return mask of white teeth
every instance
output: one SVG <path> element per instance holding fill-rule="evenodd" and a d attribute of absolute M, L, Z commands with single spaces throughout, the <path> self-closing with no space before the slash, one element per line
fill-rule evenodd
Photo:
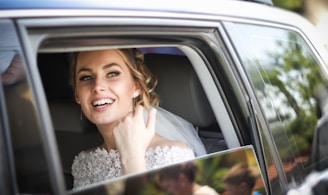
<path fill-rule="evenodd" d="M 99 106 L 107 104 L 111 104 L 115 101 L 114 100 L 108 99 L 100 99 L 102 100 L 98 100 L 93 102 L 93 106 Z"/>

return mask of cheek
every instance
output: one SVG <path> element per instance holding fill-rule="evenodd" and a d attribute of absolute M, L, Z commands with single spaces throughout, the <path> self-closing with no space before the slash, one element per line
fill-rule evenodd
<path fill-rule="evenodd" d="M 82 87 L 76 87 L 75 92 L 75 96 L 78 101 L 82 102 L 86 97 L 86 90 Z"/>
<path fill-rule="evenodd" d="M 134 82 L 130 81 L 132 82 L 126 82 L 122 83 L 124 82 L 118 84 L 114 86 L 112 86 L 114 90 L 115 87 L 115 90 L 119 93 L 120 93 L 126 97 L 128 99 L 132 99 L 133 97 L 134 92 L 135 90 L 135 86 Z"/>

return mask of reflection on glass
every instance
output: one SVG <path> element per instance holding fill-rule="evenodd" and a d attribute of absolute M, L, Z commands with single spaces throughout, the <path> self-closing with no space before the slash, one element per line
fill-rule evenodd
<path fill-rule="evenodd" d="M 317 114 L 324 111 L 324 107 L 319 104 L 317 88 L 323 85 L 327 82 L 321 71 L 319 64 L 306 42 L 297 34 L 291 31 L 280 29 L 266 27 L 237 24 L 234 28 L 230 28 L 234 42 L 241 55 L 242 60 L 250 79 L 253 84 L 259 100 L 267 119 L 270 130 L 283 163 L 283 167 L 287 177 L 288 182 L 293 185 L 302 183 L 307 175 L 312 171 L 311 156 L 312 144 L 314 135 L 318 120 L 321 116 Z M 276 172 L 269 172 L 269 176 L 271 180 L 277 179 Z"/>
<path fill-rule="evenodd" d="M 196 179 L 198 168 L 197 162 L 192 161 L 191 162 L 187 162 L 176 165 L 169 168 L 160 170 L 157 176 L 158 184 L 163 191 L 173 195 L 186 195 L 195 194 L 218 195 L 215 189 L 207 185 L 202 185 L 197 182 Z"/>
<path fill-rule="evenodd" d="M 5 102 L 6 110 L 5 115 L 8 120 L 11 140 L 7 140 L 13 150 L 14 161 L 15 167 L 15 171 L 17 182 L 18 192 L 24 194 L 38 194 L 43 193 L 47 194 L 52 193 L 47 163 L 40 132 L 41 130 L 36 112 L 36 103 L 32 93 L 31 86 L 27 79 L 25 66 L 20 48 L 18 36 L 15 32 L 15 27 L 11 20 L 0 20 L 0 32 L 1 36 L 0 43 L 0 90 L 3 89 L 4 95 L 2 101 Z"/>
<path fill-rule="evenodd" d="M 83 189 L 84 193 L 92 192 L 95 194 L 110 194 L 135 195 L 154 194 L 158 195 L 179 194 L 181 195 L 186 194 L 197 194 L 197 189 L 199 193 L 204 190 L 202 194 L 207 195 L 224 194 L 228 195 L 229 193 L 223 181 L 240 165 L 247 165 L 247 169 L 252 170 L 253 186 L 252 184 L 251 194 L 263 195 L 267 194 L 254 151 L 253 146 L 246 146 L 236 149 L 224 151 L 212 154 L 209 156 L 199 158 L 192 161 L 188 161 L 145 173 L 118 179 L 109 183 L 103 183 Z M 241 184 L 233 179 L 232 178 L 233 183 Z M 74 194 L 74 190 L 69 193 Z M 237 186 L 231 188 L 237 188 Z"/>
<path fill-rule="evenodd" d="M 232 167 L 224 177 L 223 180 L 226 195 L 248 195 L 257 194 L 257 195 L 261 194 L 260 192 L 256 190 L 254 192 L 255 183 L 256 185 L 257 175 L 258 174 L 256 171 L 253 167 L 246 163 L 238 163 Z"/>

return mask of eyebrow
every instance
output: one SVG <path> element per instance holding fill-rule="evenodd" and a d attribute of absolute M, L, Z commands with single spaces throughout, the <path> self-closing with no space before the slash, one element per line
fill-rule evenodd
<path fill-rule="evenodd" d="M 109 63 L 111 64 L 107 64 L 102 67 L 103 70 L 110 68 L 114 66 L 117 66 L 121 68 L 121 66 L 119 64 L 115 63 Z M 92 72 L 92 69 L 90 68 L 82 68 L 76 73 L 85 72 Z"/>

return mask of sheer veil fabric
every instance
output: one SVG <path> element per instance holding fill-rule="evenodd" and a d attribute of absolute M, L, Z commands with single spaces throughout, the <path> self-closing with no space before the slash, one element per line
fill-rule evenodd
<path fill-rule="evenodd" d="M 160 107 L 153 107 L 157 110 L 156 119 L 156 125 L 155 123 L 156 132 L 161 136 L 167 139 L 172 140 L 177 140 L 183 142 L 193 150 L 195 154 L 195 156 L 201 156 L 206 154 L 206 151 L 204 146 L 198 135 L 196 130 L 192 124 L 184 119 Z M 148 113 L 148 112 L 145 108 L 144 116 L 145 120 Z"/>

